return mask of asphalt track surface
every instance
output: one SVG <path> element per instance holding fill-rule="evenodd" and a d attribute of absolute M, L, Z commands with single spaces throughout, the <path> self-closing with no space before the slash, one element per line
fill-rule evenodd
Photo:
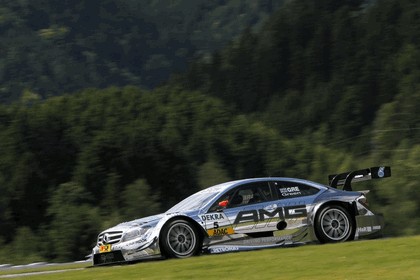
<path fill-rule="evenodd" d="M 15 270 L 20 270 L 36 268 L 50 267 L 59 266 L 77 263 L 87 263 L 92 261 L 90 260 L 86 260 L 84 261 L 80 261 L 68 263 L 49 263 L 43 262 L 35 263 L 24 265 L 17 265 L 1 264 L 0 267 L 0 271 L 9 271 L 11 272 Z M 19 277 L 37 275 L 57 273 L 69 271 L 82 270 L 86 268 L 72 268 L 70 269 L 65 269 L 55 270 L 36 272 L 25 272 L 10 274 L 0 275 L 0 279 L 11 278 L 15 278 Z"/>

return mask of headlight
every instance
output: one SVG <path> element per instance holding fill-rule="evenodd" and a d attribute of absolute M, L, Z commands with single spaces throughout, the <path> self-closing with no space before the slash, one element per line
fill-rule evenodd
<path fill-rule="evenodd" d="M 144 235 L 152 228 L 150 227 L 142 227 L 138 228 L 132 229 L 126 232 L 123 237 L 121 241 L 121 242 L 125 242 L 139 237 Z"/>

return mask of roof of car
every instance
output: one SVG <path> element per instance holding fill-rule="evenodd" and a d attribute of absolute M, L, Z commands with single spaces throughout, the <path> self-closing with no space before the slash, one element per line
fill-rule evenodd
<path fill-rule="evenodd" d="M 283 177 L 263 177 L 259 178 L 250 178 L 231 181 L 226 182 L 212 186 L 201 191 L 204 192 L 219 192 L 233 188 L 239 185 L 245 184 L 248 183 L 266 181 L 278 181 L 293 182 L 305 184 L 324 189 L 329 188 L 325 185 L 304 179 L 295 178 Z"/>

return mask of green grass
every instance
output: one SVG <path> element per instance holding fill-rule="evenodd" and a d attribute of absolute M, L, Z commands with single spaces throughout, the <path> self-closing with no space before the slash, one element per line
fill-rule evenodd
<path fill-rule="evenodd" d="M 309 245 L 292 248 L 284 248 L 216 255 L 209 255 L 185 259 L 179 259 L 145 262 L 129 265 L 98 267 L 93 267 L 75 271 L 60 272 L 52 274 L 22 277 L 22 279 L 102 279 L 186 279 L 418 279 L 420 275 L 420 236 L 373 240 L 323 245 Z"/>

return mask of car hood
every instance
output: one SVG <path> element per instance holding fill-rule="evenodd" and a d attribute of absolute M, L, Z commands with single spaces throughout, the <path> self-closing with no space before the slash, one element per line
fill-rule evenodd
<path fill-rule="evenodd" d="M 198 215 L 199 211 L 197 210 L 192 210 L 194 211 L 180 212 L 168 212 L 150 216 L 121 223 L 113 227 L 107 229 L 102 232 L 101 233 L 101 234 L 106 232 L 117 231 L 126 231 L 130 229 L 135 227 L 146 226 L 154 227 L 163 219 L 168 219 L 169 217 L 176 216 L 188 216 L 190 217 Z"/>
<path fill-rule="evenodd" d="M 117 231 L 125 231 L 131 228 L 146 225 L 154 226 L 166 215 L 164 214 L 158 214 L 156 215 L 150 216 L 134 220 L 121 223 L 111 228 L 109 228 L 102 232 Z"/>

